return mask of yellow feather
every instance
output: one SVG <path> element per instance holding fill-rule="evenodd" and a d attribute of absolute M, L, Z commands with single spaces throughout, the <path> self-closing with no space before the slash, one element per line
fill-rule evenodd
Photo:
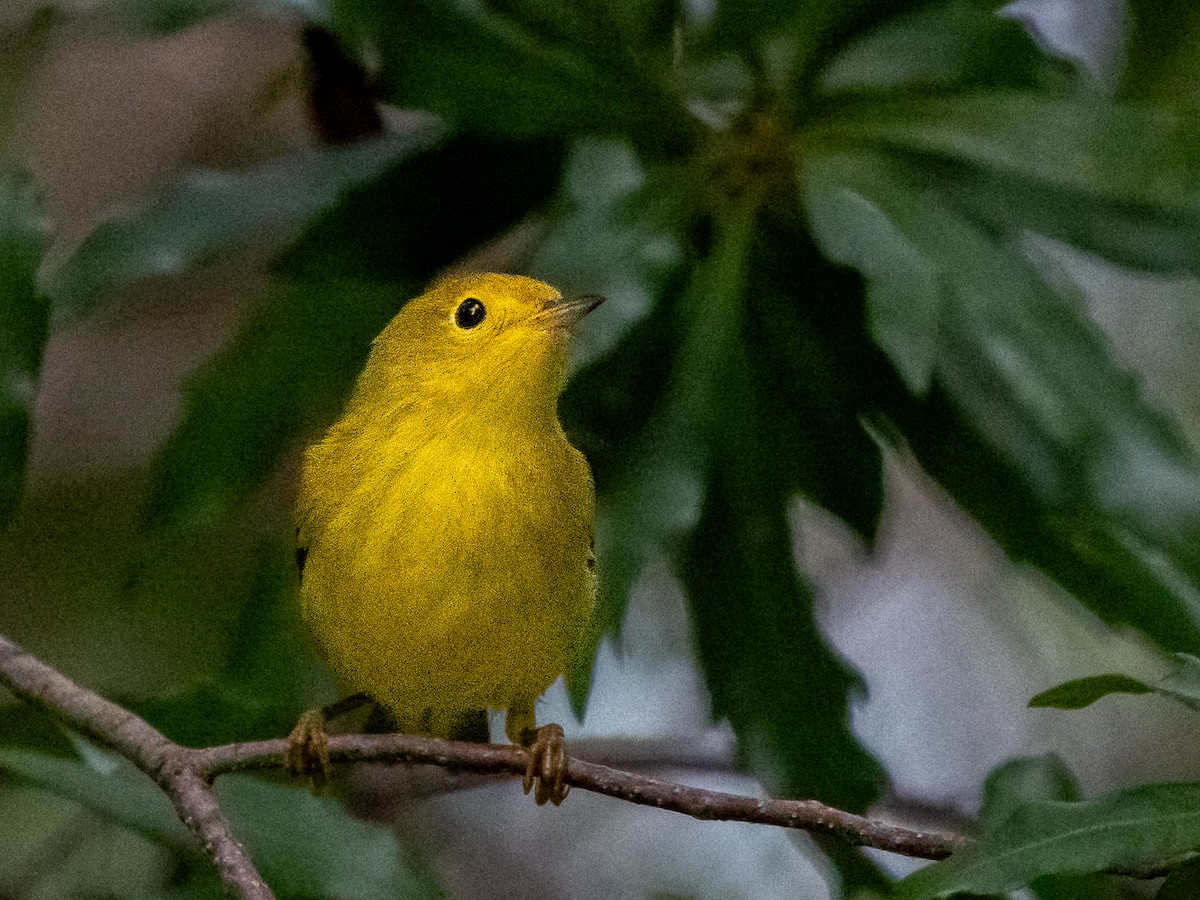
<path fill-rule="evenodd" d="M 393 711 L 401 723 L 425 722 L 435 733 L 446 733 L 460 715 L 485 708 L 524 710 L 571 664 L 593 610 L 596 584 L 591 557 L 593 490 L 589 466 L 563 433 L 556 412 L 571 325 L 600 301 L 566 302 L 554 288 L 526 277 L 491 274 L 447 279 L 407 304 L 378 337 L 342 418 L 306 454 L 298 505 L 299 545 L 307 550 L 301 592 L 304 617 L 330 666 L 353 689 L 366 692 Z M 484 315 L 475 325 L 460 310 L 471 299 L 483 304 Z"/>

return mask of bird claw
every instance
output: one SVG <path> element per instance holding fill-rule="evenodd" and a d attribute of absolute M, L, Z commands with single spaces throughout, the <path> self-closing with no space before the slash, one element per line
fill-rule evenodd
<path fill-rule="evenodd" d="M 569 792 L 569 787 L 564 782 L 568 761 L 565 751 L 565 735 L 560 725 L 551 723 L 529 733 L 535 739 L 526 745 L 527 764 L 523 782 L 524 793 L 528 794 L 536 786 L 534 794 L 537 805 L 542 806 L 548 801 L 556 806 L 560 805 Z"/>
<path fill-rule="evenodd" d="M 319 794 L 329 782 L 331 774 L 331 765 L 328 747 L 328 733 L 326 729 L 326 715 L 322 709 L 309 709 L 302 714 L 288 737 L 285 753 L 285 765 L 292 779 L 298 782 L 309 782 L 315 796 Z"/>

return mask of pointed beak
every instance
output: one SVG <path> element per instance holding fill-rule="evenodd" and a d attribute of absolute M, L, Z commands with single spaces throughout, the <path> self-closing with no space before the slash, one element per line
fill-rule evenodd
<path fill-rule="evenodd" d="M 550 319 L 556 327 L 571 328 L 583 318 L 604 302 L 604 297 L 596 295 L 583 294 L 570 297 L 559 298 L 548 303 L 543 311 L 543 315 Z"/>

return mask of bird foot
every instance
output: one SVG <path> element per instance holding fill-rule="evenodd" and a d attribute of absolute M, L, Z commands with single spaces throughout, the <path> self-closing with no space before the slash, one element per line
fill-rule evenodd
<path fill-rule="evenodd" d="M 526 748 L 528 760 L 523 782 L 524 793 L 528 794 L 536 786 L 534 794 L 537 805 L 543 805 L 548 801 L 556 806 L 560 805 L 569 792 L 569 787 L 564 782 L 568 761 L 565 751 L 565 737 L 561 725 L 551 723 L 540 728 L 527 730 L 522 736 L 522 743 Z"/>
<path fill-rule="evenodd" d="M 331 764 L 328 749 L 327 717 L 323 709 L 315 708 L 304 712 L 289 735 L 285 752 L 285 765 L 292 779 L 298 782 L 309 782 L 315 796 L 324 789 L 331 776 Z"/>

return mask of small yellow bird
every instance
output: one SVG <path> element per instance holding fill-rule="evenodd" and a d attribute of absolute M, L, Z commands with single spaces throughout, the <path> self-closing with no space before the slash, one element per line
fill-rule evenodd
<path fill-rule="evenodd" d="M 306 454 L 297 507 L 302 613 L 328 664 L 345 683 L 388 709 L 403 731 L 454 737 L 477 732 L 487 709 L 507 709 L 506 734 L 531 749 L 524 790 L 537 782 L 537 803 L 562 801 L 565 758 L 561 726 L 535 727 L 534 701 L 570 666 L 584 639 L 596 598 L 593 546 L 593 484 L 587 461 L 567 440 L 556 414 L 572 327 L 603 301 L 594 295 L 565 298 L 548 284 L 514 275 L 484 274 L 445 279 L 405 305 L 378 337 L 343 415 Z M 323 725 L 335 706 L 305 714 L 290 738 L 289 766 L 319 785 L 328 766 Z"/>

